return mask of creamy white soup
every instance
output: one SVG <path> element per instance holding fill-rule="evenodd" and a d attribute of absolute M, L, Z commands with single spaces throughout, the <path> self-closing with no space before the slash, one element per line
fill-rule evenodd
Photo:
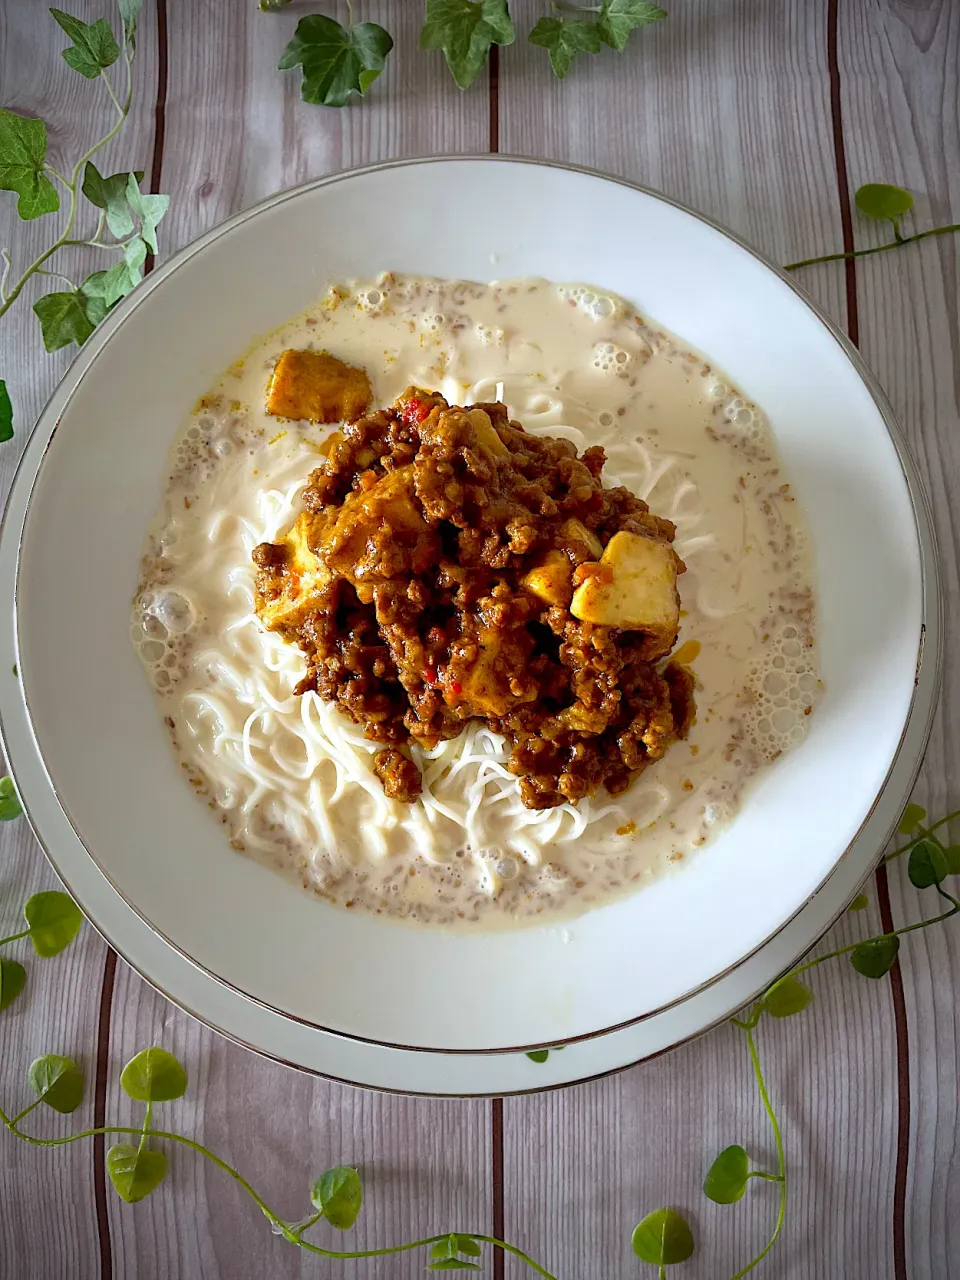
<path fill-rule="evenodd" d="M 734 817 L 750 779 L 803 739 L 819 696 L 812 569 L 805 523 L 764 416 L 712 363 L 615 296 L 592 288 L 527 279 L 487 285 L 386 274 L 332 287 L 316 305 L 257 344 L 223 376 L 192 412 L 176 439 L 160 508 L 150 532 L 132 616 L 132 638 L 147 670 L 185 775 L 237 850 L 297 877 L 304 887 L 342 906 L 423 922 L 492 926 L 584 910 L 639 886 L 696 851 Z M 367 371 L 377 406 L 389 404 L 410 384 L 441 392 L 452 405 L 502 400 L 526 431 L 605 449 L 604 485 L 624 485 L 676 526 L 675 550 L 687 566 L 679 580 L 682 624 L 674 657 L 696 675 L 696 723 L 620 796 L 604 792 L 542 811 L 524 807 L 505 741 L 480 721 L 432 749 L 408 748 L 422 775 L 423 792 L 412 805 L 387 798 L 373 769 L 378 744 L 316 692 L 293 693 L 306 664 L 297 648 L 264 628 L 255 611 L 253 549 L 285 534 L 298 515 L 300 495 L 332 428 L 276 419 L 265 411 L 265 389 L 279 354 L 288 347 L 321 349 Z"/>

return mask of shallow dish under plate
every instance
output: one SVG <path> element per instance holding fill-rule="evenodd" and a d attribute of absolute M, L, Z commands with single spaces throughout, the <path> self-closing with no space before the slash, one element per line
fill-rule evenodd
<path fill-rule="evenodd" d="M 528 162 L 465 159 L 403 163 L 329 178 L 275 198 L 212 231 L 162 268 L 89 341 L 45 411 L 20 473 L 0 547 L 6 565 L 18 546 L 16 645 L 29 726 L 14 688 L 0 697 L 5 737 L 27 808 L 51 858 L 99 927 L 148 979 L 228 1033 L 282 1059 L 359 1082 L 403 1088 L 396 1064 L 419 1056 L 447 1064 L 409 1087 L 430 1092 L 503 1092 L 606 1071 L 695 1033 L 726 1012 L 731 991 L 734 1006 L 809 946 L 863 879 L 909 790 L 926 735 L 939 651 L 935 562 L 916 477 L 886 405 L 850 349 L 782 276 L 725 233 L 661 197 L 594 174 Z M 173 430 L 214 374 L 254 337 L 308 304 L 328 280 L 392 267 L 429 274 L 479 278 L 533 274 L 594 282 L 615 290 L 712 357 L 768 412 L 812 530 L 817 562 L 825 697 L 807 741 L 757 785 L 738 820 L 683 870 L 634 896 L 561 925 L 494 934 L 450 935 L 337 912 L 232 852 L 181 782 L 127 637 L 127 613 L 142 536 Z M 447 1088 L 451 1053 L 486 1054 L 591 1036 L 631 1023 L 639 1025 L 597 1041 L 604 1053 L 574 1066 L 586 1046 L 550 1058 L 557 1069 L 514 1081 L 463 1067 L 460 1087 Z M 649 231 L 622 262 L 614 234 L 599 245 L 583 243 L 575 228 L 600 203 L 608 225 Z M 458 192 L 456 233 L 440 233 L 429 211 L 450 189 Z M 559 208 L 570 217 L 545 223 L 542 210 Z M 62 644 L 63 616 L 75 623 L 68 646 Z M 383 1049 L 351 1045 L 338 1037 L 378 1042 Z M 101 566 L 93 593 L 89 563 Z"/>

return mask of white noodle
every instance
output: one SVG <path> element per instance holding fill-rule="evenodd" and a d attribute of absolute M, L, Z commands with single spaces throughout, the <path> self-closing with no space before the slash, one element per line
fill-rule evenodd
<path fill-rule="evenodd" d="M 232 841 L 279 864 L 300 866 L 306 881 L 324 890 L 347 872 L 385 877 L 398 858 L 405 866 L 418 857 L 431 867 L 451 867 L 490 898 L 502 893 L 512 876 L 497 869 L 511 857 L 528 867 L 540 894 L 564 896 L 583 858 L 626 858 L 620 831 L 643 830 L 684 803 L 687 837 L 701 831 L 701 814 L 736 807 L 731 794 L 722 800 L 713 780 L 727 767 L 716 763 L 721 740 L 688 787 L 679 762 L 637 782 L 623 799 L 600 794 L 574 805 L 534 811 L 523 806 L 507 743 L 481 722 L 471 722 L 455 740 L 409 750 L 424 780 L 422 796 L 411 806 L 388 799 L 372 767 L 377 745 L 338 709 L 313 693 L 293 694 L 306 663 L 300 650 L 263 628 L 255 612 L 252 552 L 259 543 L 277 541 L 296 520 L 307 475 L 319 463 L 316 434 L 290 427 L 265 443 L 263 432 L 223 408 L 195 418 L 211 440 L 196 476 L 169 488 L 153 537 L 163 570 L 146 578 L 135 609 L 133 634 L 152 672 L 170 669 L 166 684 L 156 686 L 173 721 L 185 763 L 227 818 Z M 681 590 L 693 634 L 721 650 L 726 620 L 760 609 L 728 567 L 732 539 L 717 535 L 717 493 L 708 504 L 689 450 L 670 451 L 611 412 L 632 394 L 618 378 L 643 367 L 653 351 L 616 300 L 559 289 L 597 309 L 596 324 L 617 324 L 620 343 L 596 341 L 596 370 L 607 370 L 605 391 L 585 391 L 581 376 L 558 371 L 545 381 L 543 345 L 512 338 L 491 321 L 481 365 L 463 363 L 473 379 L 454 377 L 456 349 L 426 301 L 421 305 L 431 337 L 420 356 L 411 338 L 402 359 L 408 380 L 441 388 L 452 403 L 502 400 L 530 433 L 570 440 L 579 451 L 600 444 L 607 456 L 603 482 L 629 488 L 677 526 L 676 549 L 689 565 Z M 158 596 L 172 590 L 186 600 L 198 621 L 165 669 L 149 660 Z M 366 325 L 387 306 L 388 287 L 380 287 L 377 310 L 365 305 Z M 756 412 L 737 398 L 738 414 L 750 411 L 753 431 L 761 430 Z M 794 527 L 781 523 L 777 536 L 790 546 Z M 263 362 L 248 374 L 261 395 Z M 747 537 L 746 504 L 739 546 Z M 437 346 L 448 355 L 430 364 Z"/>

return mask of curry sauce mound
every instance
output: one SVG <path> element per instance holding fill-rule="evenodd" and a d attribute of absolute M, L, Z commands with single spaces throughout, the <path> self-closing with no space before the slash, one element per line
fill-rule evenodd
<path fill-rule="evenodd" d="M 676 528 L 626 489 L 602 487 L 603 450 L 527 433 L 500 403 L 453 408 L 439 395 L 411 387 L 390 407 L 350 421 L 325 444 L 326 462 L 309 476 L 301 513 L 286 538 L 256 547 L 256 610 L 263 624 L 302 648 L 308 671 L 295 690 L 332 702 L 382 748 L 374 766 L 388 796 L 410 803 L 421 791 L 421 773 L 403 747 L 414 742 L 427 749 L 459 735 L 469 721 L 483 721 L 512 746 L 509 764 L 527 808 L 542 810 L 591 795 L 601 786 L 618 795 L 689 728 L 693 715 L 693 676 L 683 667 L 665 661 L 676 641 L 679 618 L 678 576 L 685 568 L 671 546 Z"/>

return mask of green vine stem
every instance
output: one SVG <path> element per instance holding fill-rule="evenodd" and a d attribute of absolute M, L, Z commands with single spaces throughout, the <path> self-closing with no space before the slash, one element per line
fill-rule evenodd
<path fill-rule="evenodd" d="M 10 291 L 0 290 L 0 318 L 10 309 L 31 277 L 39 273 L 47 261 L 62 248 L 71 245 L 99 243 L 99 233 L 94 242 L 71 239 L 78 206 L 78 188 L 86 163 L 118 134 L 129 114 L 133 92 L 133 81 L 132 72 L 134 51 L 129 41 L 125 36 L 122 47 L 126 73 L 126 90 L 122 102 L 117 95 L 105 71 L 100 71 L 100 77 L 118 113 L 118 118 L 109 132 L 85 152 L 76 163 L 69 182 L 51 166 L 45 165 L 44 170 L 61 182 L 70 195 L 67 220 L 60 236 L 30 264 Z"/>
<path fill-rule="evenodd" d="M 760 1173 L 756 1175 L 780 1183 L 778 1211 L 774 1229 L 765 1247 L 743 1268 L 735 1274 L 732 1280 L 740 1280 L 757 1267 L 773 1248 L 782 1230 L 786 1212 L 787 1183 L 784 1145 L 780 1126 L 769 1097 L 753 1032 L 753 1026 L 743 1024 L 735 1019 L 733 1021 L 744 1030 L 759 1094 L 773 1133 L 778 1163 L 778 1174 Z"/>
<path fill-rule="evenodd" d="M 809 258 L 786 264 L 784 270 L 794 271 L 800 268 L 817 264 L 852 259 L 874 255 L 921 241 L 925 239 L 960 232 L 960 223 L 926 230 L 906 237 L 896 235 L 894 240 L 881 245 L 868 248 L 828 254 Z"/>
<path fill-rule="evenodd" d="M 953 917 L 960 912 L 960 902 L 941 889 L 940 894 L 953 904 L 950 909 L 942 913 L 876 936 L 869 941 L 898 937 L 920 930 Z M 807 972 L 832 959 L 851 953 L 861 946 L 863 942 L 857 942 L 834 950 L 794 968 L 771 985 L 764 994 L 764 998 L 782 984 Z M 748 1024 L 732 1019 L 735 1024 L 746 1029 Z M 750 1025 L 755 1026 L 756 1021 Z"/>
<path fill-rule="evenodd" d="M 782 1230 L 786 1209 L 787 1183 L 784 1147 L 779 1123 L 771 1103 L 762 1070 L 754 1032 L 764 1015 L 787 1017 L 795 1015 L 812 999 L 812 993 L 797 981 L 801 975 L 844 955 L 853 956 L 855 966 L 864 976 L 878 978 L 895 963 L 897 951 L 891 948 L 883 958 L 884 969 L 874 973 L 856 965 L 855 951 L 942 923 L 960 913 L 960 900 L 945 890 L 940 882 L 948 866 L 944 845 L 935 833 L 960 816 L 960 810 L 953 811 L 930 825 L 924 825 L 925 812 L 918 806 L 911 806 L 916 810 L 910 826 L 900 829 L 912 837 L 883 858 L 888 863 L 926 842 L 939 848 L 944 859 L 941 867 L 928 856 L 915 867 L 911 858 L 910 879 L 919 888 L 931 886 L 949 907 L 940 913 L 866 940 L 836 948 L 794 967 L 774 981 L 754 1002 L 747 1017 L 729 1019 L 744 1034 L 760 1099 L 773 1133 L 777 1156 L 777 1173 L 755 1169 L 741 1173 L 740 1195 L 747 1181 L 756 1178 L 780 1183 L 780 1192 L 777 1216 L 770 1238 L 762 1250 L 730 1279 L 743 1280 L 772 1250 Z M 724 1189 L 721 1184 L 709 1185 L 711 1177 L 728 1152 L 739 1152 L 745 1163 L 746 1151 L 735 1146 L 723 1151 L 711 1167 L 704 1189 L 710 1198 L 720 1203 L 730 1203 L 740 1196 L 716 1194 Z M 719 1177 L 730 1176 L 728 1169 L 721 1168 Z"/>
<path fill-rule="evenodd" d="M 27 929 L 8 936 L 0 940 L 0 946 L 19 940 L 30 935 L 31 931 L 29 927 Z"/>
<path fill-rule="evenodd" d="M 144 1125 L 140 1128 L 129 1126 L 102 1126 L 55 1138 L 42 1139 L 21 1130 L 18 1122 L 40 1101 L 39 1099 L 19 1115 L 11 1118 L 0 1108 L 0 1120 L 12 1134 L 34 1146 L 53 1148 L 102 1135 L 121 1135 L 138 1137 L 143 1145 L 147 1138 L 162 1139 L 185 1146 L 208 1160 L 237 1183 L 285 1240 L 316 1255 L 335 1260 L 347 1260 L 392 1255 L 430 1246 L 446 1240 L 450 1233 L 435 1235 L 404 1244 L 373 1249 L 340 1251 L 327 1249 L 302 1239 L 302 1232 L 317 1222 L 322 1215 L 318 1214 L 297 1228 L 292 1228 L 268 1205 L 245 1178 L 207 1147 L 181 1134 L 150 1127 L 150 1103 Z M 519 1247 L 481 1233 L 459 1233 L 509 1253 L 524 1263 L 545 1280 L 558 1280 Z"/>
<path fill-rule="evenodd" d="M 947 824 L 960 818 L 960 809 L 951 812 L 928 827 L 920 827 L 915 835 L 909 842 L 885 855 L 882 861 L 887 864 L 892 862 L 904 854 L 910 852 L 916 844 Z"/>

